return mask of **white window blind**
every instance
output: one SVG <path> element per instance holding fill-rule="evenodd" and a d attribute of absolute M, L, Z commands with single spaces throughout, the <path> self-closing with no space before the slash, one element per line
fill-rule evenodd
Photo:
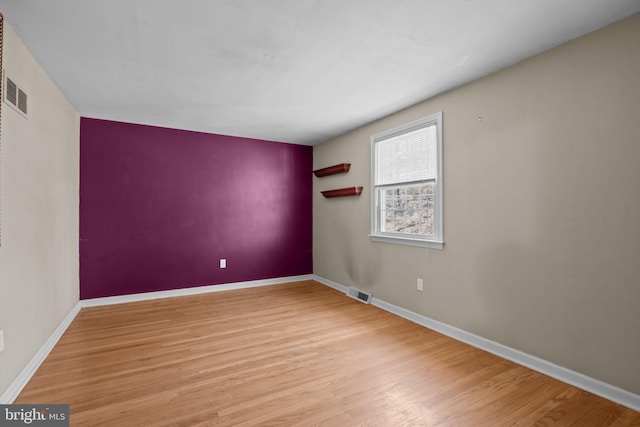
<path fill-rule="evenodd" d="M 434 124 L 380 141 L 375 144 L 375 156 L 377 163 L 375 170 L 375 185 L 386 185 L 407 182 L 411 182 L 427 180 L 435 180 L 437 176 L 437 128 Z"/>

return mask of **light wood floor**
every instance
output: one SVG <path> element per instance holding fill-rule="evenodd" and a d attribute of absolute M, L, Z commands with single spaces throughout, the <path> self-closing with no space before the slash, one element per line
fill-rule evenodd
<path fill-rule="evenodd" d="M 319 425 L 338 426 L 554 426 L 640 426 L 640 413 L 631 410 L 459 342 L 369 305 L 365 305 L 313 281 L 85 309 L 81 311 L 15 403 L 70 403 L 73 426 L 193 426 L 216 425 L 269 426 Z"/>

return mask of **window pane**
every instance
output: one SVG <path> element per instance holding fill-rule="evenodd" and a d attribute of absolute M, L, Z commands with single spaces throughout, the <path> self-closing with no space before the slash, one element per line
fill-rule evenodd
<path fill-rule="evenodd" d="M 381 190 L 380 210 L 381 208 L 380 226 L 383 232 L 414 235 L 434 236 L 434 182 L 428 182 L 402 186 L 388 187 Z"/>
<path fill-rule="evenodd" d="M 377 162 L 376 167 L 375 185 L 382 185 L 431 179 L 435 179 L 437 174 L 437 130 L 436 125 L 432 125 L 380 141 L 375 144 Z"/>

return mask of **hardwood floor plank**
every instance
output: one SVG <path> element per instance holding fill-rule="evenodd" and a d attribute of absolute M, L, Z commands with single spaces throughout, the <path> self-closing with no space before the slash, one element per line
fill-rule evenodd
<path fill-rule="evenodd" d="M 612 426 L 638 425 L 640 414 L 415 324 L 370 305 L 364 305 L 313 281 L 82 309 L 15 403 L 70 403 L 73 426 L 317 426 L 504 426 L 557 425 Z"/>

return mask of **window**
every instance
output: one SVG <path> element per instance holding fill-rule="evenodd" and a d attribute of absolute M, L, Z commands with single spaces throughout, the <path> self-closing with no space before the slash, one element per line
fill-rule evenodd
<path fill-rule="evenodd" d="M 421 246 L 441 249 L 443 245 L 443 208 L 442 139 L 442 112 L 424 118 L 376 135 L 371 138 L 372 166 L 372 222 L 371 238 L 375 241 Z"/>

